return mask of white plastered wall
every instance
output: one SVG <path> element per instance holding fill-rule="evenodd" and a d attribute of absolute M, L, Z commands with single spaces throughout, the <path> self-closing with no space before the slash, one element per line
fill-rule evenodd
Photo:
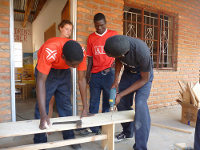
<path fill-rule="evenodd" d="M 32 28 L 33 50 L 35 51 L 39 49 L 42 45 L 44 42 L 44 32 L 54 23 L 56 23 L 56 36 L 59 36 L 59 30 L 57 29 L 57 25 L 60 23 L 61 19 L 61 13 L 64 7 L 67 2 L 67 0 L 48 0 L 37 17 L 32 24 Z"/>
<path fill-rule="evenodd" d="M 26 27 L 24 28 L 22 27 L 22 23 L 24 22 L 15 21 L 14 24 L 14 41 L 17 42 L 22 42 L 22 48 L 24 53 L 33 53 L 32 42 L 32 27 L 31 23 L 27 22 Z"/>

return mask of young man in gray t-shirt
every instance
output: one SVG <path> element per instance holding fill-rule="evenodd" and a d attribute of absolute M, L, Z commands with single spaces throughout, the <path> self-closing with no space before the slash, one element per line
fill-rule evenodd
<path fill-rule="evenodd" d="M 138 39 L 126 36 L 121 35 L 117 35 L 111 37 L 107 39 L 104 49 L 107 55 L 111 57 L 116 57 L 115 64 L 115 79 L 112 88 L 118 88 L 119 92 L 116 96 L 116 104 L 119 111 L 128 110 L 132 110 L 133 100 L 133 96 L 135 92 L 135 117 L 134 122 L 128 123 L 122 123 L 123 130 L 120 134 L 116 136 L 116 140 L 120 141 L 124 139 L 133 137 L 133 133 L 135 133 L 135 143 L 133 147 L 136 150 L 147 150 L 147 143 L 149 135 L 150 129 L 150 123 L 151 121 L 148 107 L 147 102 L 150 92 L 153 78 L 153 71 L 152 60 L 150 55 L 150 51 L 146 44 L 142 41 Z M 121 70 L 122 66 L 124 66 L 124 70 L 121 78 L 120 83 L 118 83 L 119 79 L 119 74 Z"/>

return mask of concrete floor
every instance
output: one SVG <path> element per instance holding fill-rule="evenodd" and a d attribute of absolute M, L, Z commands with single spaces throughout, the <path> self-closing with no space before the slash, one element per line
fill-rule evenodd
<path fill-rule="evenodd" d="M 150 135 L 148 143 L 148 150 L 173 150 L 174 148 L 174 144 L 177 143 L 186 143 L 188 146 L 193 147 L 194 132 L 194 128 L 190 126 L 183 124 L 180 122 L 181 116 L 181 108 L 178 104 L 177 106 L 166 107 L 164 108 L 150 111 L 151 113 L 152 123 L 158 123 L 164 125 L 182 129 L 187 130 L 192 132 L 192 134 L 189 134 L 185 133 L 157 127 L 153 126 L 151 128 Z M 34 105 L 35 101 L 23 102 L 22 101 L 17 103 L 17 120 L 29 119 L 33 119 L 33 117 Z M 29 136 L 23 136 L 19 137 L 9 138 L 0 139 L 0 148 L 4 148 L 10 146 L 20 145 L 27 144 L 32 144 L 33 142 L 32 143 L 33 136 L 31 135 Z M 129 139 L 121 142 L 119 143 L 115 143 L 115 150 L 132 150 L 132 147 L 134 143 L 134 137 L 133 139 Z M 87 143 L 81 144 L 83 149 L 84 150 L 102 150 L 101 146 L 101 142 L 97 142 Z M 60 132 L 56 132 L 58 133 L 53 133 L 47 137 L 49 141 L 61 140 L 62 136 Z M 69 147 L 67 146 L 65 147 L 55 148 L 51 150 L 73 150 Z M 119 133 L 121 130 L 121 125 L 119 124 L 117 125 L 116 126 L 116 133 Z"/>

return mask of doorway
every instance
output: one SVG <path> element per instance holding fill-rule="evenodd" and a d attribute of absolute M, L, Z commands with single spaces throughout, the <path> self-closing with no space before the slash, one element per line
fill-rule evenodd
<path fill-rule="evenodd" d="M 21 120 L 25 120 L 34 119 L 34 109 L 36 101 L 36 95 L 35 84 L 36 86 L 34 75 L 34 69 L 36 65 L 37 61 L 37 52 L 42 44 L 47 40 L 52 37 L 58 36 L 59 32 L 57 26 L 61 21 L 63 19 L 70 19 L 70 1 L 64 0 L 55 1 L 47 0 L 13 0 L 14 14 L 14 52 L 15 52 L 14 56 L 15 60 L 15 88 L 16 110 L 16 119 L 17 121 Z"/>

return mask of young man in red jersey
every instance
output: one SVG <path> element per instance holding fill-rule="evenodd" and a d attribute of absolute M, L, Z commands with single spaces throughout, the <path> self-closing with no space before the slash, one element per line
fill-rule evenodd
<path fill-rule="evenodd" d="M 85 72 L 87 67 L 86 64 L 86 52 L 82 50 L 81 46 L 76 42 L 67 38 L 56 37 L 48 40 L 42 45 L 38 52 L 38 60 L 37 65 L 35 69 L 36 83 L 37 101 L 35 109 L 35 119 L 40 119 L 40 123 L 39 128 L 44 129 L 50 125 L 50 121 L 48 116 L 49 108 L 49 102 L 52 96 L 55 95 L 56 106 L 60 117 L 68 116 L 72 116 L 72 107 L 70 98 L 71 94 L 71 76 L 70 67 L 78 67 L 78 72 L 79 80 L 78 78 L 79 87 L 82 99 L 83 109 L 82 116 L 87 116 L 86 90 L 86 85 Z M 47 142 L 47 137 L 45 133 L 43 133 L 34 135 L 34 143 L 42 143 Z M 74 138 L 74 134 L 73 130 L 62 131 L 64 139 L 70 139 Z M 81 150 L 80 144 L 72 145 L 72 149 Z"/>
<path fill-rule="evenodd" d="M 117 35 L 117 32 L 115 31 L 110 30 L 106 28 L 106 21 L 105 16 L 101 13 L 99 13 L 94 16 L 94 23 L 96 30 L 97 31 L 89 35 L 87 43 L 87 47 L 88 65 L 86 79 L 87 79 L 87 83 L 89 83 L 90 89 L 90 101 L 89 112 L 93 114 L 98 113 L 99 109 L 100 97 L 102 91 L 103 91 L 102 112 L 108 112 L 109 110 L 109 96 L 110 90 L 112 83 L 114 80 L 114 72 L 112 68 L 111 67 L 114 61 L 114 58 L 108 57 L 104 51 L 104 46 L 107 39 L 108 38 L 112 36 Z M 91 129 L 93 133 L 98 133 L 99 131 L 99 127 L 93 127 Z"/>

